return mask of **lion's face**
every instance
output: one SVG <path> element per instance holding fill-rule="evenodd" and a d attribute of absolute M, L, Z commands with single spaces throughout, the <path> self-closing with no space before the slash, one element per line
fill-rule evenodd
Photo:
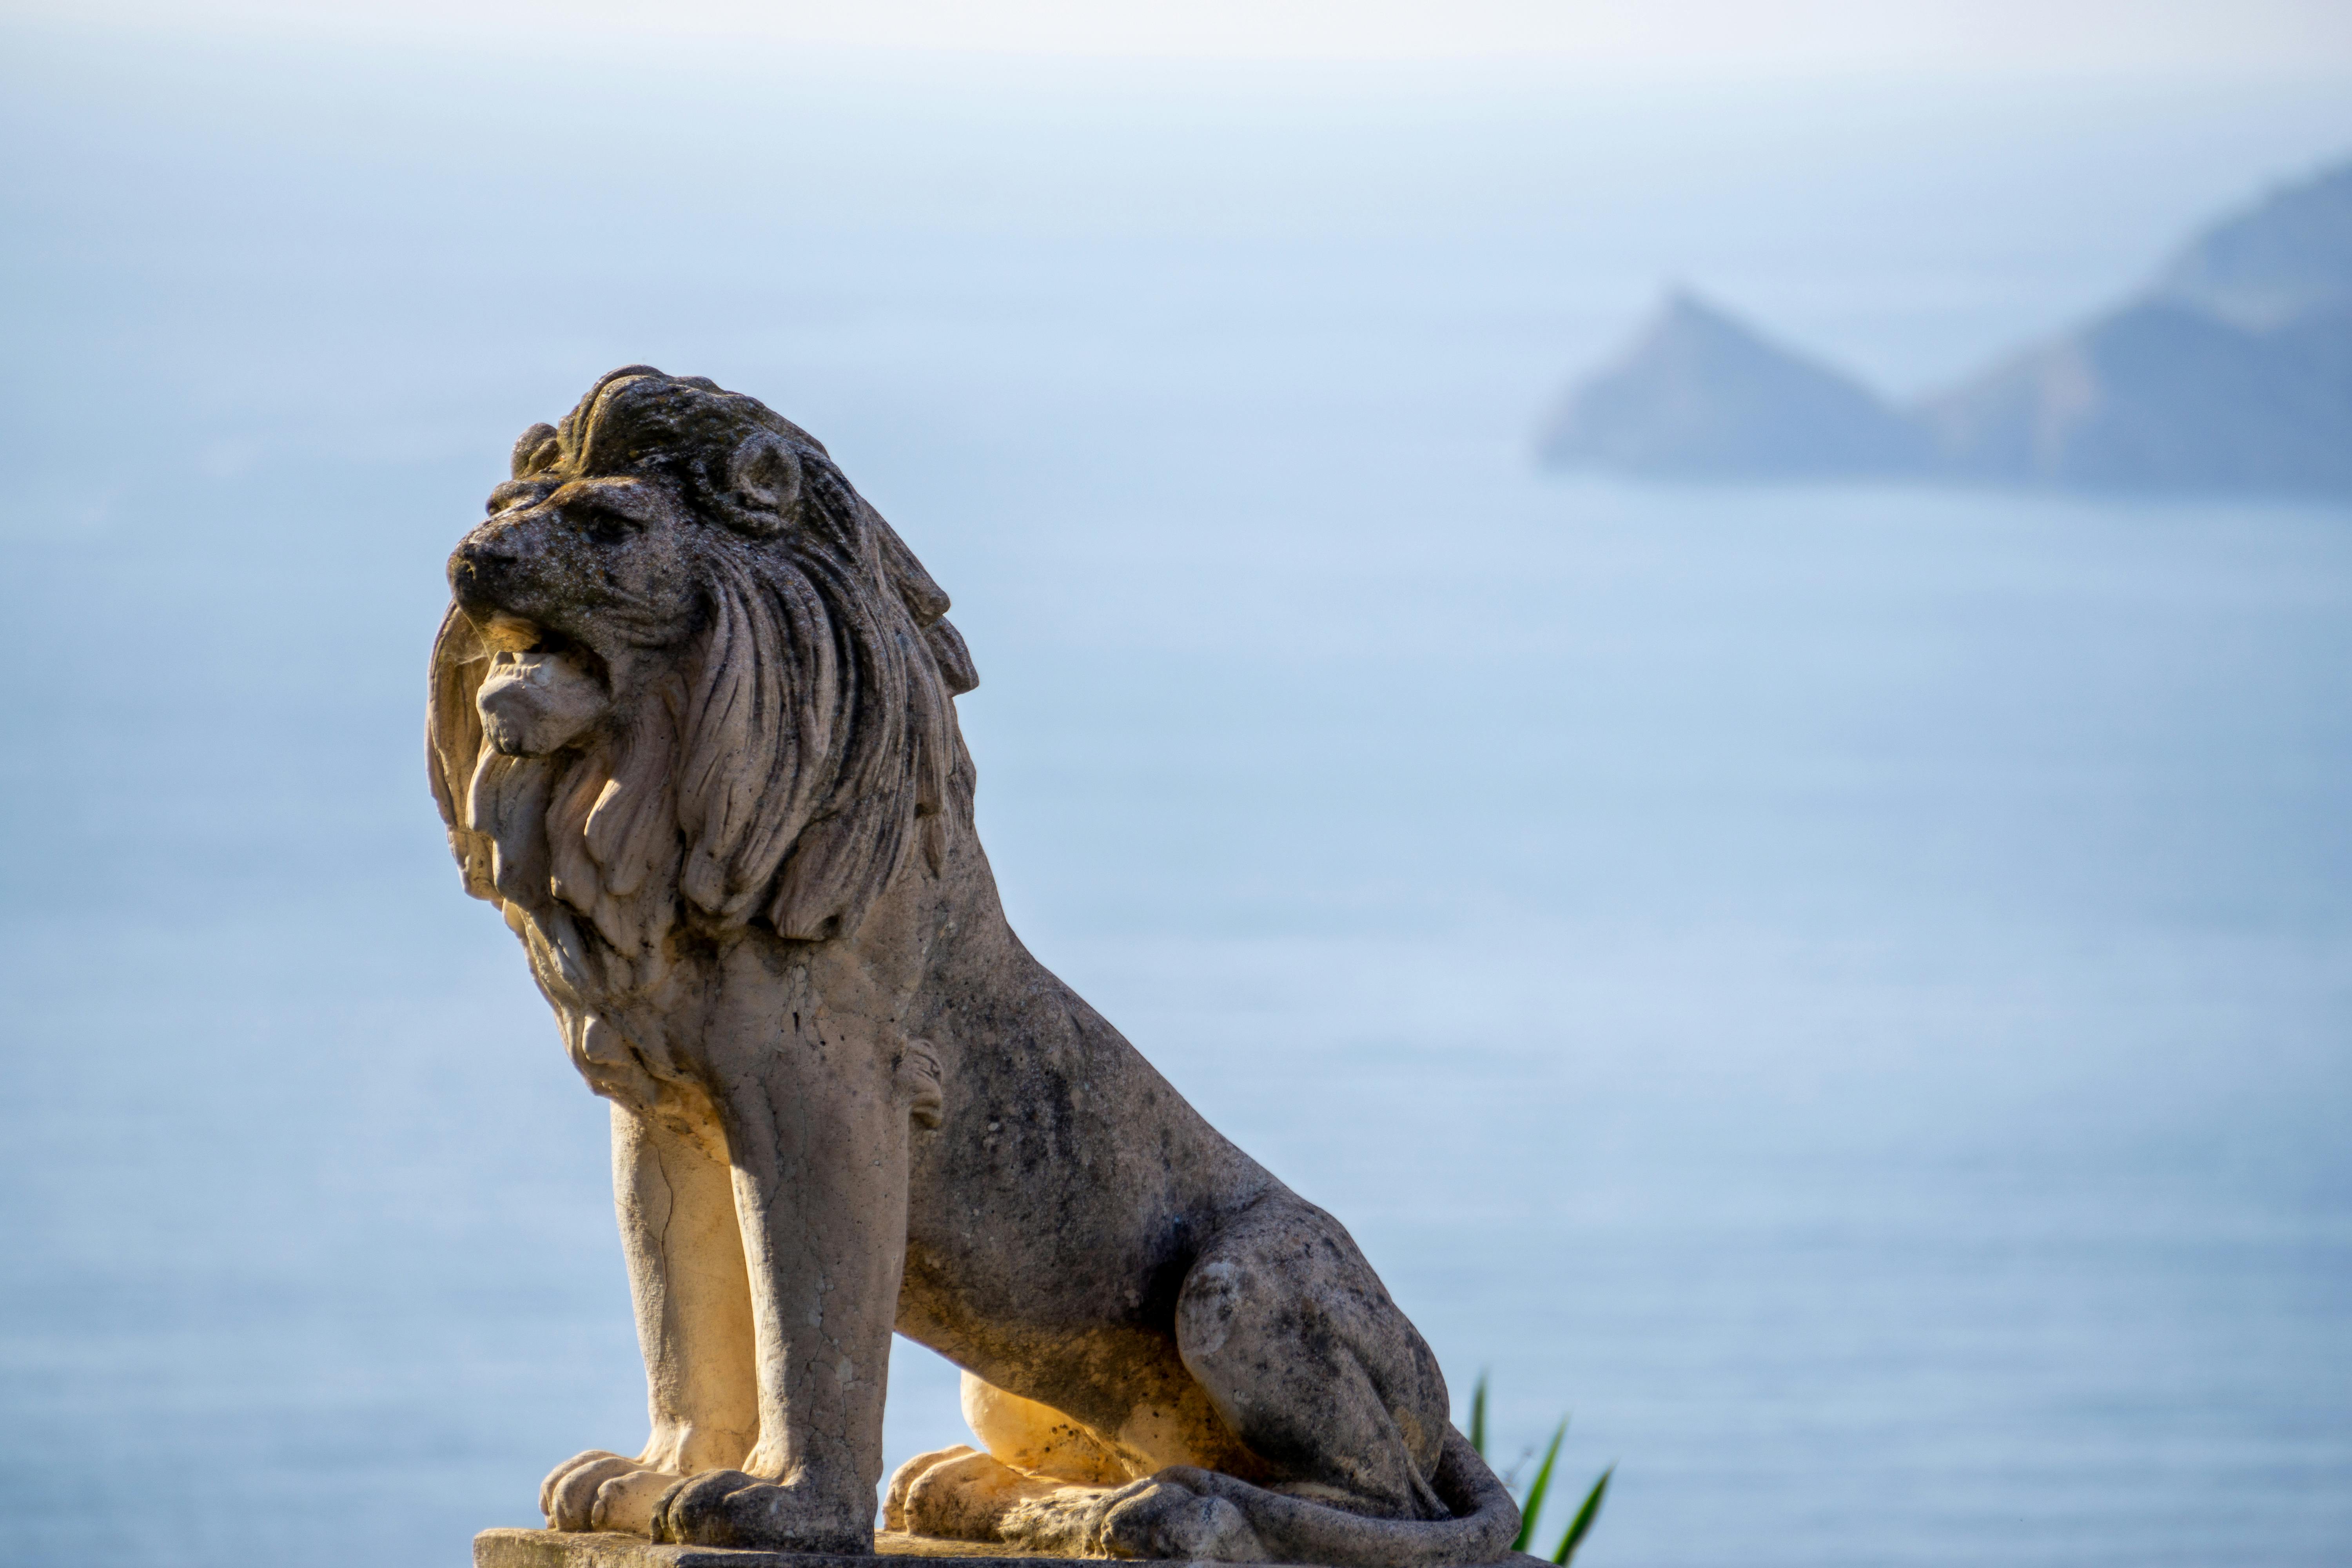
<path fill-rule="evenodd" d="M 637 364 L 603 376 L 559 426 L 533 425 L 514 446 L 511 474 L 446 565 L 455 603 L 435 647 L 431 728 L 434 790 L 472 891 L 524 906 L 570 909 L 631 963 L 680 918 L 709 931 L 761 921 L 783 940 L 821 941 L 853 931 L 917 847 L 932 874 L 971 821 L 971 777 L 951 701 L 978 682 L 943 592 L 812 437 L 748 396 Z"/>
<path fill-rule="evenodd" d="M 489 519 L 468 534 L 448 559 L 447 574 L 457 605 L 496 652 L 478 699 L 488 738 L 497 750 L 509 755 L 546 755 L 573 742 L 624 699 L 646 655 L 676 645 L 694 626 L 699 601 L 686 508 L 670 485 L 657 479 L 623 477 L 571 481 L 516 480 L 497 487 L 488 500 Z"/>

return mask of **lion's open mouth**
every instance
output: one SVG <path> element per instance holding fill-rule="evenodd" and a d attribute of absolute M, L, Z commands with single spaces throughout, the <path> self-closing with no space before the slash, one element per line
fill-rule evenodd
<path fill-rule="evenodd" d="M 524 618 L 496 611 L 486 619 L 477 619 L 477 626 L 484 644 L 490 651 L 519 653 L 564 651 L 551 644 L 568 642 L 561 635 Z"/>
<path fill-rule="evenodd" d="M 606 667 L 592 651 L 560 635 L 504 616 L 505 623 L 486 630 L 485 640 L 495 642 L 489 669 L 477 691 L 477 706 L 492 746 L 503 754 L 523 756 L 543 756 L 580 740 L 609 710 L 611 702 Z"/>
<path fill-rule="evenodd" d="M 604 685 L 609 675 L 604 660 L 592 648 L 557 630 L 502 611 L 476 623 L 484 647 L 494 656 L 502 654 L 541 656 L 549 659 L 558 659 Z"/>

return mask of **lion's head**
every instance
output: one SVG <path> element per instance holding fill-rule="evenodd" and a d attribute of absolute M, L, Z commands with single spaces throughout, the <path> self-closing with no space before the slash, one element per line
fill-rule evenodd
<path fill-rule="evenodd" d="M 813 438 L 751 397 L 637 365 L 604 375 L 559 426 L 533 426 L 515 445 L 511 479 L 490 493 L 488 520 L 460 542 L 447 563 L 454 601 L 434 648 L 428 771 L 469 891 L 529 912 L 571 910 L 628 959 L 681 928 L 713 933 L 761 921 L 787 939 L 817 940 L 851 933 L 919 840 L 935 871 L 951 832 L 970 829 L 971 775 L 950 700 L 978 682 L 941 589 Z"/>

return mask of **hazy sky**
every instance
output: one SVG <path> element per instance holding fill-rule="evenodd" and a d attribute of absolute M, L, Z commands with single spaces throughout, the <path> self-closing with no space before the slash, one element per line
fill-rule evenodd
<path fill-rule="evenodd" d="M 727 0 L 346 0 L 330 8 L 311 0 L 24 0 L 6 8 L 20 17 L 172 28 L 366 31 L 417 37 L 568 30 L 575 34 L 731 35 L 806 44 L 891 49 L 1234 60 L 1503 58 L 1544 59 L 1622 70 L 1781 72 L 1934 68 L 1969 70 L 2328 72 L 2352 68 L 2352 5 L 2346 0 L 830 0 L 821 4 Z"/>

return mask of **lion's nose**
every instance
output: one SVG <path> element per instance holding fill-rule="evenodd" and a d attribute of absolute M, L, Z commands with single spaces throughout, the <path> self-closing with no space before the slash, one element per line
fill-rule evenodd
<path fill-rule="evenodd" d="M 455 550 L 448 561 L 447 573 L 451 590 L 461 605 L 478 604 L 494 598 L 499 582 L 512 569 L 517 558 L 490 541 L 470 539 Z"/>

